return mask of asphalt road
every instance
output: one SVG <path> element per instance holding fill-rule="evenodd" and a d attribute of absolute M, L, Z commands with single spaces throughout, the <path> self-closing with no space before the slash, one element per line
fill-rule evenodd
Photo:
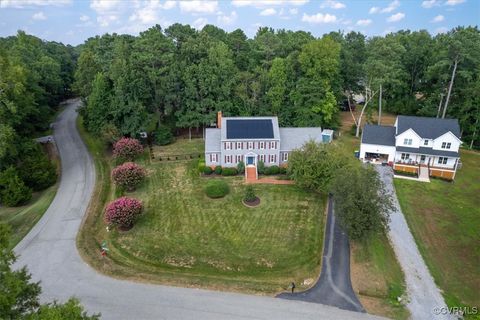
<path fill-rule="evenodd" d="M 334 212 L 334 200 L 329 196 L 329 202 L 324 249 L 320 277 L 314 286 L 306 291 L 295 293 L 283 293 L 277 296 L 284 299 L 305 301 L 319 303 L 357 312 L 365 312 L 361 304 L 355 294 L 352 288 L 350 276 L 350 248 L 347 234 L 342 229 L 336 219 Z"/>
<path fill-rule="evenodd" d="M 54 299 L 64 301 L 72 296 L 78 297 L 89 312 L 102 312 L 102 319 L 289 319 L 367 319 L 375 317 L 366 314 L 347 311 L 325 305 L 258 296 L 146 284 L 114 279 L 98 273 L 84 262 L 77 251 L 75 239 L 94 187 L 95 179 L 94 166 L 91 158 L 77 131 L 75 123 L 76 113 L 79 101 L 68 103 L 65 111 L 60 115 L 55 125 L 54 135 L 61 158 L 62 168 L 61 182 L 56 196 L 48 210 L 41 219 L 14 250 L 20 256 L 14 267 L 28 266 L 34 281 L 40 281 L 43 289 L 42 301 L 50 301 Z"/>

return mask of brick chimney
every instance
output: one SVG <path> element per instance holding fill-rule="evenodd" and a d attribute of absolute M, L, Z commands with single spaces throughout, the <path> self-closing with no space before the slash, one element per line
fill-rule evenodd
<path fill-rule="evenodd" d="M 222 118 L 222 111 L 218 111 L 217 114 L 217 128 L 221 128 Z"/>

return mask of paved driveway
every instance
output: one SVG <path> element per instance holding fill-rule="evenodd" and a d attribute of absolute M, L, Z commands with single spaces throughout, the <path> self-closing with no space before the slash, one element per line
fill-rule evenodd
<path fill-rule="evenodd" d="M 77 296 L 90 312 L 102 312 L 102 319 L 288 319 L 367 319 L 373 317 L 366 314 L 351 312 L 324 305 L 249 295 L 146 284 L 114 279 L 98 273 L 84 262 L 80 257 L 75 244 L 75 239 L 93 190 L 95 179 L 93 162 L 80 138 L 75 126 L 76 112 L 79 102 L 75 101 L 68 104 L 56 123 L 54 137 L 58 147 L 62 163 L 62 173 L 60 185 L 56 196 L 51 205 L 40 221 L 16 247 L 15 252 L 20 256 L 15 267 L 27 265 L 33 276 L 34 281 L 41 280 L 43 289 L 42 300 L 47 301 L 54 299 L 65 300 L 71 296 Z"/>
<path fill-rule="evenodd" d="M 329 204 L 324 248 L 322 266 L 320 277 L 316 284 L 311 288 L 303 292 L 293 293 L 282 293 L 276 297 L 287 299 L 314 302 L 334 306 L 347 310 L 361 312 L 365 312 L 361 304 L 355 294 L 352 288 L 350 276 L 350 248 L 347 234 L 341 228 L 334 214 L 334 203 L 331 196 L 329 199 Z"/>
<path fill-rule="evenodd" d="M 444 315 L 438 315 L 435 311 L 446 307 L 444 300 L 429 271 L 422 257 L 419 252 L 413 237 L 400 207 L 393 184 L 393 172 L 390 167 L 377 165 L 376 168 L 388 191 L 393 195 L 394 205 L 394 209 L 390 216 L 391 220 L 389 224 L 390 229 L 388 234 L 398 260 L 404 272 L 405 276 L 409 301 L 407 305 L 413 319 L 447 319 L 454 318 Z"/>

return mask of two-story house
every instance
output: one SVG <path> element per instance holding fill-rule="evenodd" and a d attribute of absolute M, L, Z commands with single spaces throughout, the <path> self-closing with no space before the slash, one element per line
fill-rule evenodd
<path fill-rule="evenodd" d="M 453 180 L 456 172 L 460 157 L 459 148 L 461 144 L 460 135 L 460 128 L 457 119 L 446 119 L 410 116 L 398 116 L 393 126 L 365 125 L 363 130 L 359 158 L 364 161 L 379 162 L 389 162 L 395 170 L 411 172 L 420 175 L 423 170 L 428 176 L 435 176 Z"/>
<path fill-rule="evenodd" d="M 257 167 L 260 160 L 267 166 L 285 166 L 288 161 L 288 157 L 291 151 L 302 146 L 306 141 L 313 140 L 319 142 L 330 142 L 333 135 L 333 130 L 323 130 L 319 127 L 307 128 L 279 128 L 277 117 L 223 117 L 221 111 L 217 115 L 217 128 L 207 128 L 205 136 L 205 161 L 207 166 L 213 167 L 217 166 L 228 167 L 236 167 L 241 160 L 248 167 Z M 255 169 L 255 177 L 257 173 Z"/>

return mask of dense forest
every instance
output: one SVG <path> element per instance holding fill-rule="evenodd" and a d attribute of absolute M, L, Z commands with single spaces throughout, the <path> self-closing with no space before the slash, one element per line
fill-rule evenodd
<path fill-rule="evenodd" d="M 0 203 L 8 206 L 21 204 L 29 199 L 33 191 L 39 191 L 55 183 L 56 179 L 56 169 L 40 146 L 32 138 L 46 133 L 60 102 L 72 94 L 72 86 L 77 55 L 73 47 L 54 42 L 43 41 L 36 37 L 19 32 L 17 36 L 0 38 Z"/>
<path fill-rule="evenodd" d="M 109 34 L 88 39 L 84 44 L 75 47 L 42 40 L 21 31 L 15 36 L 0 38 L 0 196 L 3 204 L 15 205 L 27 201 L 33 191 L 44 189 L 55 182 L 55 168 L 33 139 L 47 131 L 60 101 L 75 95 L 81 96 L 86 102 L 82 112 L 87 129 L 110 140 L 123 136 L 136 136 L 142 131 L 152 132 L 158 144 L 169 143 L 174 128 L 198 128 L 213 124 L 216 111 L 222 110 L 226 115 L 277 115 L 282 126 L 321 126 L 335 128 L 339 125 L 339 109 L 347 102 L 352 102 L 352 95 L 360 93 L 370 102 L 366 111 L 376 109 L 381 85 L 383 110 L 398 114 L 451 117 L 460 119 L 464 144 L 479 148 L 480 88 L 480 34 L 477 27 L 460 27 L 432 37 L 427 31 L 403 31 L 368 38 L 359 32 L 332 32 L 316 39 L 309 32 L 278 30 L 262 27 L 251 40 L 239 29 L 229 33 L 210 24 L 199 31 L 187 25 L 175 24 L 164 30 L 157 25 L 136 36 Z"/>
<path fill-rule="evenodd" d="M 433 36 L 426 31 L 401 31 L 382 36 L 368 38 L 359 32 L 332 32 L 317 39 L 309 33 L 259 28 L 254 38 L 250 40 L 240 28 L 229 33 L 210 24 L 198 31 L 187 25 L 175 24 L 164 30 L 157 25 L 135 36 L 110 34 L 88 39 L 82 46 L 75 77 L 75 88 L 87 103 L 83 113 L 88 130 L 112 138 L 122 135 L 136 136 L 140 131 L 155 132 L 158 142 L 167 142 L 172 128 L 192 128 L 210 125 L 214 120 L 216 111 L 221 110 L 227 115 L 277 115 L 282 126 L 318 126 L 335 127 L 339 125 L 338 113 L 340 105 L 351 99 L 352 93 L 361 93 L 371 100 L 367 109 L 375 109 L 378 102 L 378 88 L 382 85 L 382 109 L 396 114 L 437 116 L 440 100 L 447 117 L 459 118 L 464 141 L 468 147 L 479 131 L 480 82 L 480 34 L 477 27 L 457 28 L 446 33 Z M 477 138 L 475 144 L 480 145 Z"/>

